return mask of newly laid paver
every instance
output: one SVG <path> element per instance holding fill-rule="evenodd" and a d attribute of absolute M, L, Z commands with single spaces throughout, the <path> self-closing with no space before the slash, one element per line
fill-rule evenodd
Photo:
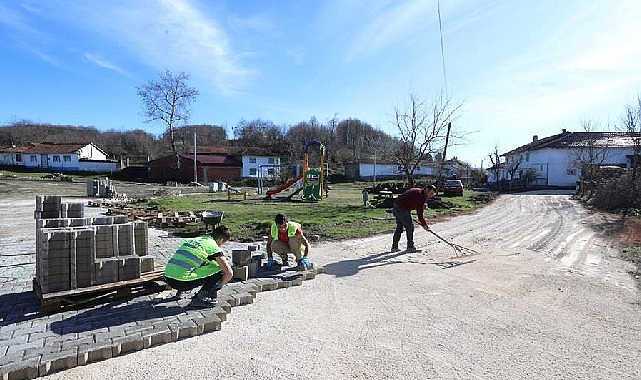
<path fill-rule="evenodd" d="M 301 272 L 290 271 L 272 272 L 260 272 L 259 276 L 243 281 L 230 283 L 219 292 L 219 305 L 213 308 L 197 309 L 189 306 L 189 294 L 182 298 L 156 299 L 157 294 L 147 294 L 128 299 L 121 299 L 83 309 L 66 310 L 48 316 L 41 312 L 39 300 L 32 289 L 32 278 L 36 265 L 26 262 L 24 257 L 3 257 L 5 261 L 22 260 L 24 269 L 10 273 L 13 281 L 0 281 L 0 380 L 29 379 L 74 367 L 111 358 L 154 346 L 220 330 L 232 308 L 253 303 L 257 293 L 297 286 L 323 272 L 322 268 Z M 154 250 L 156 263 L 165 264 L 173 252 L 173 248 Z M 238 243 L 228 243 L 227 250 L 246 249 L 246 245 Z"/>

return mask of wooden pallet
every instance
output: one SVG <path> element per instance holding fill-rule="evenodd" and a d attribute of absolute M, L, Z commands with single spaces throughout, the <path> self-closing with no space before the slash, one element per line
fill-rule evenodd
<path fill-rule="evenodd" d="M 48 315 L 56 313 L 61 311 L 80 308 L 84 306 L 91 306 L 112 300 L 121 298 L 132 297 L 159 292 L 166 288 L 164 281 L 163 270 L 157 270 L 151 272 L 142 274 L 141 277 L 135 279 L 63 291 L 48 293 L 42 293 L 41 288 L 36 278 L 33 279 L 33 290 L 37 295 L 41 304 L 42 312 Z"/>

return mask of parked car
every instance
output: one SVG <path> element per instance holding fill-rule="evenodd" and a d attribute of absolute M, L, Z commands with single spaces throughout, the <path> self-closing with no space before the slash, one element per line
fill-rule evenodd
<path fill-rule="evenodd" d="M 462 196 L 463 194 L 463 185 L 461 181 L 462 180 L 446 180 L 443 187 L 443 194 L 446 196 Z"/>

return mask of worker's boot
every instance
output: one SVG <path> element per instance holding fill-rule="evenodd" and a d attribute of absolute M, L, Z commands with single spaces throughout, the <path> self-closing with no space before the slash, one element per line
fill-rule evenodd
<path fill-rule="evenodd" d="M 217 299 L 210 297 L 209 293 L 202 289 L 191 299 L 190 305 L 196 307 L 213 307 L 217 305 Z"/>

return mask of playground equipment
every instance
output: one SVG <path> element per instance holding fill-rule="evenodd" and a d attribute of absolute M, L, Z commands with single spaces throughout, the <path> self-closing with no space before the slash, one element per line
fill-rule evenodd
<path fill-rule="evenodd" d="M 262 194 L 264 186 L 263 169 L 275 168 L 279 170 L 283 168 L 294 168 L 295 170 L 294 182 L 290 184 L 290 180 L 276 188 L 272 190 L 268 191 L 268 195 L 275 194 L 285 189 L 302 178 L 301 173 L 300 165 L 296 164 L 292 165 L 285 165 L 267 164 L 265 165 L 259 165 L 258 172 L 258 194 Z"/>
<path fill-rule="evenodd" d="M 321 199 L 323 194 L 327 195 L 327 191 L 326 180 L 323 169 L 324 166 L 325 146 L 317 140 L 311 140 L 304 146 L 303 181 L 303 191 L 302 200 L 317 201 Z M 319 146 L 320 162 L 318 167 L 312 168 L 309 167 L 309 151 L 312 146 Z"/>
<path fill-rule="evenodd" d="M 309 201 L 317 201 L 321 199 L 323 195 L 327 196 L 327 190 L 325 174 L 323 168 L 325 166 L 324 159 L 326 147 L 317 140 L 311 140 L 304 146 L 304 158 L 302 170 L 299 174 L 299 167 L 296 165 L 296 176 L 290 179 L 277 187 L 266 192 L 266 198 L 270 199 L 272 195 L 276 194 L 298 184 L 302 181 L 302 186 L 292 196 L 301 191 L 303 192 L 302 199 Z M 318 167 L 309 168 L 309 152 L 311 148 L 316 146 L 320 147 L 319 148 L 320 163 Z M 259 192 L 262 187 L 262 180 L 259 179 Z"/>

